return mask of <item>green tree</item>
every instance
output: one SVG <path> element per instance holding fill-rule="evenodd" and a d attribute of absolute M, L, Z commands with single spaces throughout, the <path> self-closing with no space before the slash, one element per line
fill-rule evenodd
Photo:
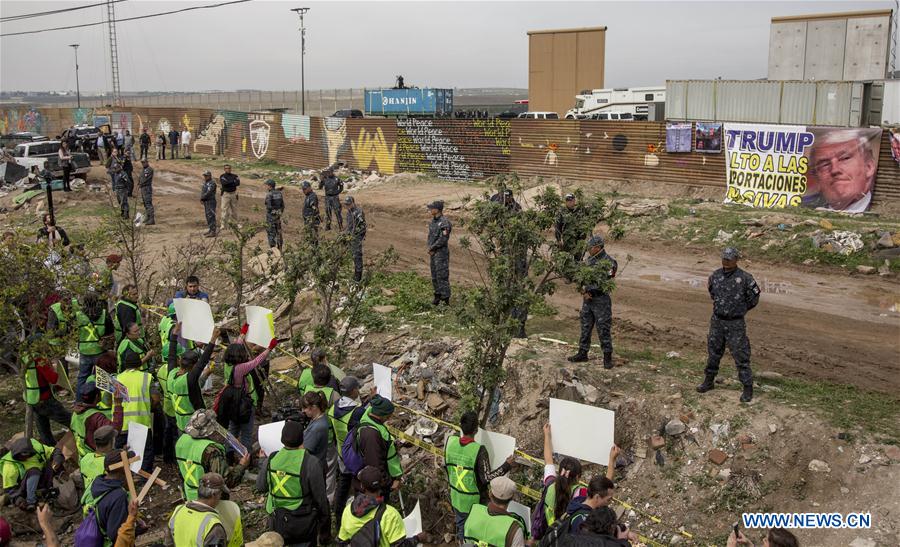
<path fill-rule="evenodd" d="M 235 240 L 226 239 L 222 240 L 222 256 L 216 260 L 221 272 L 225 274 L 231 283 L 235 293 L 234 305 L 239 325 L 243 324 L 242 304 L 244 292 L 248 286 L 260 277 L 247 270 L 247 261 L 249 256 L 256 256 L 260 254 L 262 249 L 258 241 L 254 242 L 254 237 L 264 229 L 264 225 L 257 223 L 240 226 L 235 223 L 229 222 L 227 226 Z M 270 263 L 270 271 L 264 273 L 270 273 L 276 261 Z"/>

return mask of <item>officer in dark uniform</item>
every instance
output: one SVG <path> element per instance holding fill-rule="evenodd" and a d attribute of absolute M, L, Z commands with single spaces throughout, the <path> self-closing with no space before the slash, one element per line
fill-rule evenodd
<path fill-rule="evenodd" d="M 522 210 L 521 205 L 514 199 L 512 190 L 502 187 L 498 188 L 498 192 L 490 197 L 490 201 L 502 204 L 511 212 L 518 212 Z"/>
<path fill-rule="evenodd" d="M 708 336 L 708 358 L 704 382 L 696 388 L 698 392 L 704 393 L 713 389 L 721 358 L 727 345 L 737 366 L 739 380 L 743 386 L 740 402 L 751 402 L 753 393 L 753 379 L 750 364 L 751 350 L 749 340 L 746 334 L 745 314 L 759 303 L 760 290 L 752 275 L 738 268 L 737 262 L 740 257 L 739 251 L 731 246 L 722 251 L 722 267 L 714 272 L 708 279 L 708 290 L 713 301 L 713 309 Z"/>
<path fill-rule="evenodd" d="M 346 232 L 350 238 L 350 243 L 354 264 L 354 278 L 357 282 L 361 281 L 363 266 L 363 241 L 366 235 L 367 230 L 367 226 L 364 214 L 362 210 L 356 203 L 352 196 L 346 196 L 344 203 L 347 209 Z"/>
<path fill-rule="evenodd" d="M 444 202 L 439 200 L 427 205 L 432 218 L 428 231 L 427 244 L 430 257 L 430 266 L 434 295 L 433 305 L 437 306 L 442 302 L 448 305 L 451 294 L 451 289 L 449 281 L 449 237 L 452 230 L 451 222 L 442 215 Z"/>
<path fill-rule="evenodd" d="M 567 360 L 571 362 L 583 362 L 588 360 L 588 356 L 592 329 L 596 326 L 604 357 L 603 367 L 607 369 L 613 368 L 612 355 L 613 350 L 611 335 L 612 305 L 609 293 L 599 287 L 591 285 L 582 287 L 583 302 L 580 315 L 581 325 L 581 332 L 579 344 L 579 351 Z M 593 235 L 588 242 L 588 256 L 585 261 L 586 266 L 600 268 L 605 271 L 607 279 L 611 279 L 615 277 L 617 270 L 617 261 L 605 252 L 603 236 Z"/>
<path fill-rule="evenodd" d="M 276 188 L 276 182 L 272 179 L 268 179 L 265 183 L 268 190 L 265 200 L 266 214 L 266 231 L 270 248 L 277 247 L 280 251 L 283 245 L 282 224 L 281 220 L 284 209 L 284 201 L 282 191 Z"/>
<path fill-rule="evenodd" d="M 334 175 L 333 169 L 329 168 L 322 173 L 323 177 L 318 186 L 319 190 L 324 189 L 325 193 L 326 217 L 326 230 L 331 230 L 332 213 L 335 216 L 338 228 L 338 230 L 343 230 L 343 221 L 341 211 L 340 195 L 344 189 L 343 181 Z"/>
<path fill-rule="evenodd" d="M 313 238 L 313 242 L 317 241 L 318 235 L 318 229 L 321 222 L 321 218 L 318 207 L 318 198 L 313 190 L 309 181 L 303 181 L 301 185 L 302 191 L 305 196 L 302 211 L 302 217 L 309 235 Z"/>
<path fill-rule="evenodd" d="M 578 206 L 577 200 L 574 194 L 569 193 L 565 195 L 565 204 L 559 213 L 556 220 L 554 233 L 556 241 L 562 251 L 572 254 L 574 259 L 578 262 L 582 261 L 584 253 L 584 249 L 578 249 L 578 244 L 584 240 L 586 234 L 579 231 L 579 222 L 584 212 L 582 208 Z"/>
<path fill-rule="evenodd" d="M 201 194 L 200 199 L 203 204 L 205 216 L 208 227 L 208 231 L 204 237 L 216 237 L 216 193 L 217 185 L 215 179 L 212 178 L 212 173 L 208 170 L 203 173 L 204 180 L 201 189 Z"/>
<path fill-rule="evenodd" d="M 154 171 L 149 165 L 146 157 L 141 160 L 142 166 L 142 170 L 139 176 L 139 186 L 143 203 L 145 210 L 146 219 L 144 225 L 155 225 L 155 210 L 152 201 L 152 186 Z"/>

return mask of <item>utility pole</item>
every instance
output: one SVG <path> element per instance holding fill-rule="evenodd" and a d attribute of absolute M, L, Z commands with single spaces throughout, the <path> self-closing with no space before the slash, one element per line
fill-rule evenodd
<path fill-rule="evenodd" d="M 301 7 L 303 8 L 296 8 L 290 9 L 299 15 L 300 19 L 301 47 L 301 114 L 305 115 L 305 67 L 304 63 L 305 53 L 305 34 L 304 17 L 305 13 L 309 11 L 310 8 Z"/>
<path fill-rule="evenodd" d="M 79 73 L 78 75 L 79 69 L 78 63 L 77 50 L 80 44 L 71 44 L 68 46 L 73 48 L 75 56 L 76 80 L 77 105 L 79 109 L 81 108 L 80 101 L 80 96 Z"/>
<path fill-rule="evenodd" d="M 113 0 L 107 0 L 107 18 L 109 37 L 109 41 L 111 68 L 113 102 L 114 106 L 122 106 L 119 77 L 116 30 L 115 23 L 115 10 Z"/>

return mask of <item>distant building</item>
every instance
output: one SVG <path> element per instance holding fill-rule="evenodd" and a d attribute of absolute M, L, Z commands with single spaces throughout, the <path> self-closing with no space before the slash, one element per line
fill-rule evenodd
<path fill-rule="evenodd" d="M 594 27 L 569 29 L 529 31 L 529 111 L 546 111 L 559 113 L 561 118 L 572 106 L 573 98 L 584 90 L 603 88 L 605 63 L 605 33 L 608 27 Z"/>

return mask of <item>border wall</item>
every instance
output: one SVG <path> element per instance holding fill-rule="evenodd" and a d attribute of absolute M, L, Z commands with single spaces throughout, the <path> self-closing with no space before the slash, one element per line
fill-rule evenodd
<path fill-rule="evenodd" d="M 194 136 L 192 151 L 248 161 L 269 160 L 304 169 L 321 169 L 340 160 L 352 168 L 390 174 L 407 171 L 422 172 L 450 180 L 476 180 L 513 171 L 523 176 L 560 177 L 576 181 L 599 180 L 640 181 L 721 187 L 724 193 L 726 176 L 725 153 L 666 153 L 665 149 L 665 122 L 621 122 L 570 120 L 437 119 L 329 118 L 266 112 L 247 112 L 194 108 L 127 107 L 120 110 L 81 108 L 37 108 L 24 106 L 0 108 L 0 135 L 16 131 L 29 131 L 53 137 L 72 124 L 110 123 L 114 130 L 127 129 L 137 135 L 144 127 L 154 134 L 188 126 Z M 900 168 L 890 153 L 889 132 L 884 130 L 873 199 L 875 203 L 900 200 Z"/>

